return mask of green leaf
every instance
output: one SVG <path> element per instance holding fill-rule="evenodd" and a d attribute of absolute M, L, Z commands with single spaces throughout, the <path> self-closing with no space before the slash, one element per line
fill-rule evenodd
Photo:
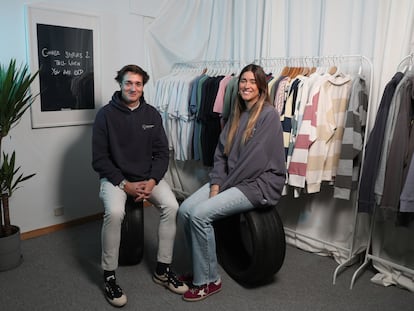
<path fill-rule="evenodd" d="M 26 111 L 31 105 L 39 94 L 33 95 L 30 91 L 30 85 L 39 73 L 39 71 L 32 75 L 30 75 L 28 65 L 22 65 L 17 68 L 16 61 L 12 59 L 7 68 L 1 65 L 0 66 L 0 133 L 1 137 L 5 137 L 9 132 L 12 127 L 16 125 Z"/>
<path fill-rule="evenodd" d="M 31 178 L 37 174 L 31 174 L 24 176 L 23 174 L 17 175 L 20 169 L 20 166 L 15 169 L 15 152 L 13 152 L 11 157 L 9 160 L 9 155 L 3 152 L 3 162 L 0 168 L 0 174 L 1 190 L 2 194 L 6 192 L 10 198 L 13 192 L 14 191 L 19 188 L 19 184 Z"/>

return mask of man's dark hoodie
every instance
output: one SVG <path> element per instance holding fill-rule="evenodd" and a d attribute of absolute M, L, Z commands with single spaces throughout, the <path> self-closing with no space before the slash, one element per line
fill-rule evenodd
<path fill-rule="evenodd" d="M 116 186 L 124 179 L 133 182 L 147 180 L 152 178 L 158 183 L 164 176 L 168 167 L 169 159 L 168 141 L 163 127 L 161 117 L 157 110 L 152 106 L 146 103 L 142 96 L 139 107 L 132 111 L 123 103 L 120 91 L 116 91 L 113 95 L 111 101 L 99 110 L 96 116 L 93 128 L 92 143 L 93 154 L 92 165 L 94 170 L 99 174 L 100 178 L 107 178 L 112 184 Z"/>

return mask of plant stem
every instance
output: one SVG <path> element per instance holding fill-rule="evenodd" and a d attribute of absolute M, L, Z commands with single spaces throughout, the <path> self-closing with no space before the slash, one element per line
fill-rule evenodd
<path fill-rule="evenodd" d="M 5 236 L 8 236 L 12 234 L 12 228 L 10 223 L 9 206 L 9 196 L 7 193 L 3 193 L 1 196 L 2 205 L 3 207 L 4 225 L 4 230 Z"/>

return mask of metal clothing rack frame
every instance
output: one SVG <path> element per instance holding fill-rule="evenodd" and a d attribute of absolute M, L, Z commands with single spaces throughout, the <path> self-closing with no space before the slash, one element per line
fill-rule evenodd
<path fill-rule="evenodd" d="M 370 253 L 371 249 L 372 238 L 374 233 L 375 226 L 375 222 L 377 211 L 377 206 L 375 205 L 372 212 L 370 230 L 369 232 L 368 243 L 365 254 L 365 258 L 363 263 L 360 266 L 354 273 L 350 285 L 350 289 L 352 289 L 355 282 L 358 277 L 364 270 L 368 265 L 371 260 L 374 260 L 383 264 L 389 265 L 389 266 L 401 271 L 414 275 L 414 270 L 407 267 L 382 258 L 374 255 Z M 413 65 L 414 59 L 414 52 L 402 58 L 397 68 L 397 71 L 404 72 L 411 69 Z"/>
<path fill-rule="evenodd" d="M 321 56 L 282 58 L 264 58 L 255 60 L 254 62 L 262 66 L 265 70 L 270 70 L 273 68 L 279 68 L 281 72 L 282 67 L 287 66 L 340 66 L 346 63 L 354 62 L 360 65 L 358 71 L 359 74 L 363 73 L 365 68 L 369 70 L 369 89 L 366 127 L 365 132 L 365 137 L 368 138 L 368 131 L 370 127 L 368 123 L 370 118 L 369 117 L 372 112 L 370 102 L 372 95 L 373 68 L 373 64 L 371 60 L 365 56 L 361 55 L 333 55 L 331 56 Z M 346 261 L 338 265 L 333 274 L 333 284 L 335 284 L 337 276 L 347 267 L 353 263 L 357 255 L 363 252 L 363 250 L 357 254 L 355 254 L 355 230 L 357 222 L 358 211 L 357 207 L 358 197 L 355 200 L 352 229 L 352 235 L 351 244 L 349 248 L 311 236 L 301 233 L 289 228 L 285 227 L 285 231 L 292 233 L 296 236 L 300 236 L 322 244 L 331 246 L 342 250 L 348 254 Z M 363 146 L 361 169 L 364 158 L 366 140 L 365 138 Z"/>
<path fill-rule="evenodd" d="M 241 68 L 244 64 L 238 60 L 208 60 L 206 61 L 182 62 L 174 63 L 170 72 L 174 74 L 174 73 L 187 72 L 193 72 L 198 73 L 204 70 L 208 73 L 212 75 L 236 73 L 241 70 Z"/>
<path fill-rule="evenodd" d="M 365 133 L 365 137 L 369 137 L 367 132 L 370 127 L 368 123 L 370 119 L 371 109 L 369 102 L 372 96 L 373 66 L 372 61 L 364 55 L 332 55 L 330 56 L 316 56 L 294 57 L 285 57 L 263 58 L 257 59 L 251 62 L 262 66 L 266 71 L 275 70 L 281 71 L 284 66 L 294 66 L 301 67 L 309 66 L 321 67 L 340 66 L 349 63 L 359 64 L 358 74 L 362 74 L 369 70 L 369 89 L 367 115 L 367 121 Z M 179 62 L 174 64 L 170 72 L 171 74 L 183 72 L 193 72 L 197 73 L 206 72 L 212 75 L 233 73 L 238 74 L 241 69 L 249 63 L 236 60 L 211 60 L 209 61 Z M 354 254 L 355 234 L 355 228 L 357 221 L 358 212 L 355 205 L 354 211 L 352 236 L 350 248 L 348 248 L 314 237 L 306 235 L 285 227 L 285 230 L 299 236 L 327 245 L 340 249 L 348 254 L 348 257 L 344 263 L 338 265 L 334 272 L 333 279 L 333 284 L 335 284 L 337 276 L 339 273 L 352 263 L 358 254 Z M 366 140 L 365 139 L 362 154 L 362 163 L 363 163 Z M 359 201 L 356 198 L 355 202 Z"/>

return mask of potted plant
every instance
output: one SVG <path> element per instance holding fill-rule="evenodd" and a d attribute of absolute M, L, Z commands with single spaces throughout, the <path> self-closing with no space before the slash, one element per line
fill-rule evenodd
<path fill-rule="evenodd" d="M 12 128 L 16 125 L 33 102 L 37 95 L 33 95 L 30 91 L 30 86 L 38 73 L 30 75 L 29 69 L 27 65 L 16 66 L 16 60 L 12 59 L 7 68 L 0 64 L 0 152 L 1 156 L 0 177 L 0 195 L 1 199 L 0 206 L 0 271 L 10 269 L 19 265 L 21 261 L 20 240 L 20 227 L 11 225 L 9 209 L 9 200 L 15 190 L 19 187 L 20 183 L 34 176 L 35 174 L 25 175 L 20 172 L 20 166 L 16 167 L 16 155 L 14 150 L 11 156 L 1 150 L 3 138 L 7 136 Z"/>

